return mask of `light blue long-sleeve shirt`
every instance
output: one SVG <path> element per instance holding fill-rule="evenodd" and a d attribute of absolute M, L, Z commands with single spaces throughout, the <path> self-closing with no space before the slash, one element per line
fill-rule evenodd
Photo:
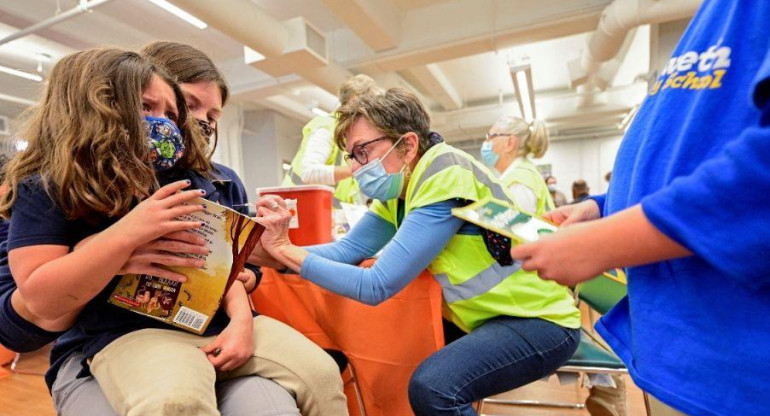
<path fill-rule="evenodd" d="M 410 212 L 397 231 L 394 225 L 369 211 L 347 236 L 337 242 L 307 248 L 311 253 L 303 262 L 301 273 L 303 277 L 335 293 L 372 305 L 380 303 L 395 295 L 424 270 L 443 249 L 452 237 L 459 232 L 466 234 L 479 234 L 479 228 L 451 215 L 451 209 L 463 205 L 460 201 L 449 200 L 421 207 Z M 362 261 L 384 249 L 373 267 L 365 268 L 356 266 Z"/>

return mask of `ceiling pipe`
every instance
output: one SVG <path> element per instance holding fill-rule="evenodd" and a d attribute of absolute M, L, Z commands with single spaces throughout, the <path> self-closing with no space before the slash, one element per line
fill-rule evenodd
<path fill-rule="evenodd" d="M 90 12 L 95 8 L 111 1 L 112 0 L 94 0 L 90 1 L 84 0 L 80 0 L 79 5 L 67 11 L 61 13 L 51 18 L 45 20 L 33 25 L 20 30 L 0 39 L 0 45 L 6 44 L 12 41 L 35 33 L 41 30 L 57 24 L 63 21 L 70 19 L 86 12 Z"/>
<path fill-rule="evenodd" d="M 623 46 L 629 31 L 644 24 L 653 24 L 686 18 L 692 16 L 701 4 L 703 0 L 614 0 L 602 13 L 600 22 L 596 30 L 589 38 L 581 58 L 567 63 L 570 71 L 570 87 L 574 88 L 582 84 L 607 85 L 609 80 L 600 80 L 594 83 L 594 78 L 601 72 L 604 65 L 616 56 Z"/>

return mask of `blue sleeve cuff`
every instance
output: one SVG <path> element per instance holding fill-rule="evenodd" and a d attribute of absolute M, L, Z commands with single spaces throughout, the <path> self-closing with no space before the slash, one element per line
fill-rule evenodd
<path fill-rule="evenodd" d="M 606 196 L 606 194 L 602 194 L 600 195 L 596 195 L 590 196 L 586 199 L 592 200 L 596 202 L 599 208 L 600 217 L 604 217 L 604 211 Z"/>

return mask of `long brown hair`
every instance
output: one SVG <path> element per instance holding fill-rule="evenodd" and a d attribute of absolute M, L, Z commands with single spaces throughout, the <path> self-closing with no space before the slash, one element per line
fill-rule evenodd
<path fill-rule="evenodd" d="M 74 53 L 63 58 L 52 69 L 40 103 L 34 108 L 20 136 L 29 142 L 27 148 L 12 159 L 6 171 L 5 183 L 9 191 L 0 198 L 0 215 L 10 217 L 19 185 L 27 178 L 38 174 L 50 197 L 55 200 L 69 219 L 124 215 L 140 200 L 149 196 L 158 186 L 155 172 L 149 161 L 146 126 L 142 114 L 142 93 L 149 84 L 153 75 L 157 75 L 172 87 L 175 93 L 179 115 L 177 122 L 185 141 L 185 153 L 176 166 L 205 173 L 210 170 L 210 164 L 205 154 L 206 144 L 198 129 L 190 129 L 192 123 L 181 90 L 165 70 L 156 66 L 136 53 L 112 48 L 99 48 Z"/>
<path fill-rule="evenodd" d="M 209 57 L 203 52 L 187 44 L 168 41 L 155 41 L 143 47 L 140 51 L 142 55 L 147 57 L 156 64 L 163 67 L 176 78 L 180 84 L 193 84 L 201 82 L 215 82 L 219 88 L 223 107 L 225 106 L 229 97 L 229 88 L 223 76 Z M 214 155 L 218 142 L 218 128 L 214 128 L 214 144 L 210 147 L 209 158 Z"/>

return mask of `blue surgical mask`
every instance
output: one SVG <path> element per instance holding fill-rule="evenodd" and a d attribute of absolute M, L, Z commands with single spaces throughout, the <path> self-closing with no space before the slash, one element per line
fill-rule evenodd
<path fill-rule="evenodd" d="M 480 153 L 482 161 L 485 165 L 493 169 L 498 161 L 500 156 L 493 151 L 493 145 L 492 141 L 485 141 L 481 147 Z"/>
<path fill-rule="evenodd" d="M 398 173 L 392 174 L 388 173 L 383 166 L 382 161 L 397 145 L 403 137 L 395 143 L 388 152 L 380 158 L 374 159 L 353 173 L 354 178 L 358 182 L 360 190 L 369 197 L 383 202 L 398 197 L 401 193 L 404 183 L 403 167 Z"/>
<path fill-rule="evenodd" d="M 148 145 L 150 149 L 150 158 L 156 171 L 163 171 L 171 168 L 181 159 L 184 154 L 185 148 L 180 131 L 176 125 L 168 119 L 148 116 L 145 116 L 145 122 L 147 127 L 148 141 Z"/>

